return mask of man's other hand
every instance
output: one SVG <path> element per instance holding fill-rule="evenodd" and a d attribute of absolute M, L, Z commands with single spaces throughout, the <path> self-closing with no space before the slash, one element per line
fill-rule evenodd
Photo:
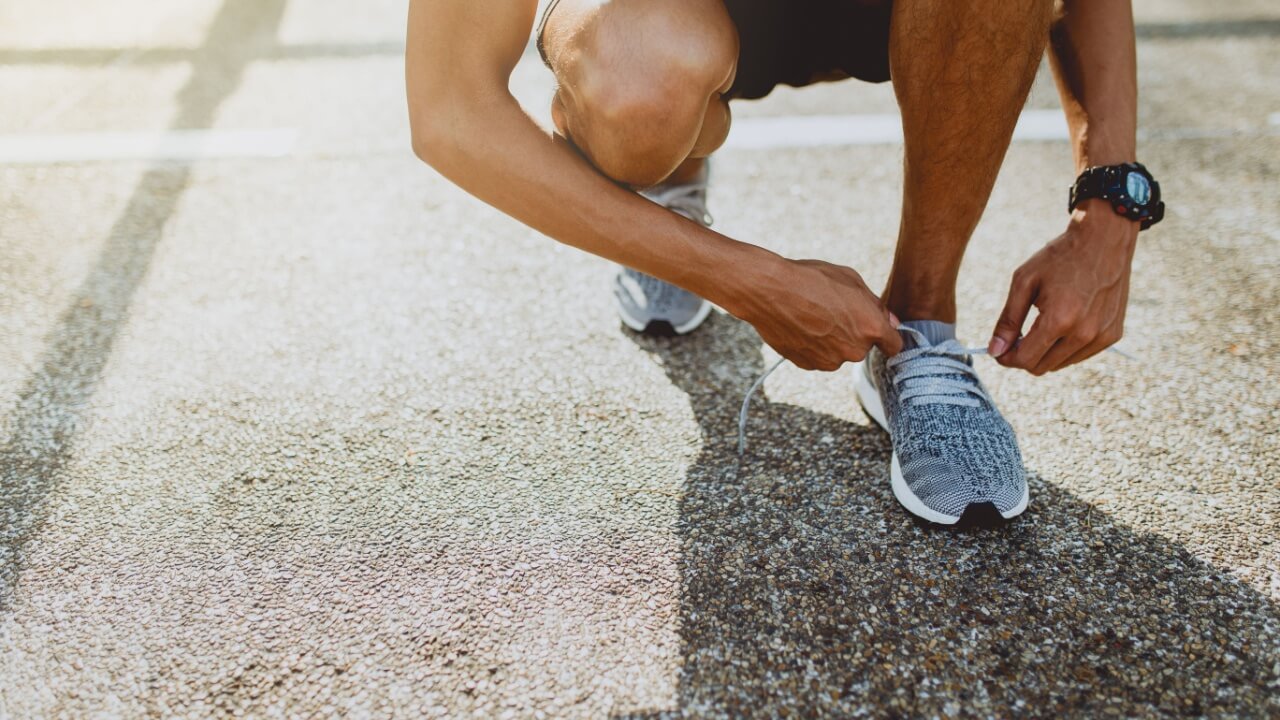
<path fill-rule="evenodd" d="M 1073 214 L 1068 229 L 1033 256 L 1014 273 L 1009 296 L 988 348 L 1003 366 L 1026 369 L 1037 376 L 1075 364 L 1098 354 L 1118 341 L 1122 336 L 1128 296 L 1131 264 L 1140 225 L 1115 214 L 1108 202 L 1094 199 L 1082 203 Z M 1022 337 L 1022 328 L 1033 304 L 1040 312 L 1027 335 Z"/>
<path fill-rule="evenodd" d="M 751 299 L 739 316 L 753 325 L 765 341 L 784 357 L 800 368 L 808 370 L 834 371 L 846 362 L 862 360 L 873 346 L 879 346 L 887 355 L 897 354 L 902 348 L 902 341 L 896 329 L 897 322 L 854 269 L 816 260 L 790 260 L 778 258 L 781 262 L 751 288 Z"/>

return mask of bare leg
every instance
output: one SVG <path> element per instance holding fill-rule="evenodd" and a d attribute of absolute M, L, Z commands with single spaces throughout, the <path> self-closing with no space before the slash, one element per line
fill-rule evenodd
<path fill-rule="evenodd" d="M 904 124 L 905 144 L 904 200 L 898 244 L 884 299 L 889 309 L 902 319 L 929 319 L 954 323 L 956 315 L 955 286 L 964 250 L 984 210 L 1047 41 L 1053 1 L 1031 0 L 1020 3 L 986 0 L 961 3 L 950 0 L 895 0 L 891 25 L 890 58 L 893 81 Z"/>
<path fill-rule="evenodd" d="M 548 58 L 559 84 L 551 112 L 556 125 L 605 176 L 641 189 L 670 178 L 678 180 L 697 174 L 702 160 L 725 142 L 730 122 L 728 103 L 721 95 L 731 86 L 736 69 L 738 46 L 736 29 L 720 0 L 562 0 L 550 18 L 543 38 Z"/>

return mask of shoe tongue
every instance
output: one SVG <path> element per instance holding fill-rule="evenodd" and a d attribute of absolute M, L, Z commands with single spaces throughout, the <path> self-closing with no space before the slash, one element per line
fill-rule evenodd
<path fill-rule="evenodd" d="M 927 339 L 930 345 L 936 345 L 946 341 L 956 339 L 956 324 L 929 320 L 902 321 L 901 325 L 917 331 Z M 905 348 L 910 349 L 918 345 L 916 337 L 909 333 L 902 333 Z"/>

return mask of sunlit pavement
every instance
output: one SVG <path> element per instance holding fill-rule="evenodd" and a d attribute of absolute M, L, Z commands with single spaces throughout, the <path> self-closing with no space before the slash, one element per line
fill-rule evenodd
<path fill-rule="evenodd" d="M 130 0 L 86 11 L 84 3 L 0 1 L 0 629 L 0 717 L 397 715 L 558 716 L 766 715 L 1035 716 L 1280 715 L 1280 211 L 1279 14 L 1270 2 L 1139 1 L 1143 160 L 1159 175 L 1170 207 L 1167 222 L 1141 238 L 1124 350 L 1040 380 L 979 361 L 984 378 L 1018 430 L 1033 480 L 1030 512 L 1005 531 L 956 534 L 918 528 L 891 499 L 887 439 L 857 411 L 849 375 L 779 370 L 753 409 L 748 455 L 735 455 L 736 410 L 743 392 L 773 354 L 746 325 L 722 314 L 686 340 L 644 340 L 622 330 L 611 309 L 608 264 L 557 245 L 467 197 L 411 156 L 403 98 L 403 0 L 195 0 L 178 4 Z M 742 134 L 716 160 L 712 206 L 720 231 L 787 253 L 851 264 L 878 286 L 892 256 L 900 181 L 891 89 L 843 82 L 734 107 Z M 962 274 L 961 335 L 985 343 L 1014 267 L 1064 227 L 1070 152 L 1055 130 L 1051 82 L 1042 77 Z M 545 118 L 551 78 L 530 53 L 512 83 L 535 117 Z M 856 116 L 823 143 L 776 141 L 814 115 Z"/>

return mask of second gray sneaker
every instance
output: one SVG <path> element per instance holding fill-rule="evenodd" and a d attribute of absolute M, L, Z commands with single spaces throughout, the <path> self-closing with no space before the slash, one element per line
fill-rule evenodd
<path fill-rule="evenodd" d="M 858 399 L 871 418 L 889 432 L 892 440 L 891 484 L 895 497 L 909 512 L 929 522 L 945 525 L 993 525 L 1015 517 L 1026 509 L 1029 497 L 1023 464 L 1013 430 L 999 412 L 975 373 L 970 355 L 984 351 L 964 348 L 954 339 L 954 325 L 928 321 L 903 322 L 900 327 L 905 350 L 890 358 L 874 348 L 856 373 Z"/>
<path fill-rule="evenodd" d="M 684 334 L 691 332 L 705 321 L 711 310 L 712 304 L 694 294 L 654 277 L 630 268 L 620 267 L 614 279 L 614 293 L 620 318 L 626 326 L 638 332 L 648 332 Z M 704 164 L 704 169 L 693 182 L 675 185 L 663 185 L 641 193 L 644 197 L 689 219 L 709 227 L 713 221 L 706 208 L 708 170 Z"/>

